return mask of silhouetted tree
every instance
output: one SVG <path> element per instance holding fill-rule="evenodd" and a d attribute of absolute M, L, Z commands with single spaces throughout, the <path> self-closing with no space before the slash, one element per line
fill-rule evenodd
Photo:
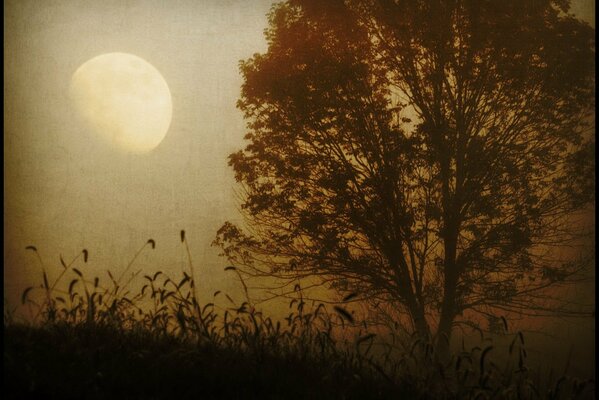
<path fill-rule="evenodd" d="M 252 273 L 290 277 L 318 275 L 338 289 L 358 291 L 364 298 L 388 300 L 407 313 L 418 333 L 450 337 L 452 324 L 466 309 L 489 315 L 514 311 L 567 311 L 561 305 L 546 301 L 547 288 L 570 281 L 582 267 L 579 263 L 557 263 L 546 250 L 571 238 L 567 217 L 594 200 L 593 110 L 594 106 L 594 29 L 567 13 L 568 0 L 428 0 L 424 1 L 360 0 L 339 1 L 291 0 L 272 8 L 267 31 L 268 51 L 241 63 L 244 82 L 239 106 L 248 122 L 247 148 L 231 155 L 229 160 L 243 189 L 243 209 L 248 223 L 244 230 L 228 222 L 219 231 L 215 242 L 233 262 Z"/>

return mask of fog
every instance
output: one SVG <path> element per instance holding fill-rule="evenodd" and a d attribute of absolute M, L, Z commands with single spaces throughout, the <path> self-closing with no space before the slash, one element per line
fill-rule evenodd
<path fill-rule="evenodd" d="M 5 187 L 4 264 L 5 288 L 8 299 L 14 304 L 22 289 L 40 276 L 39 262 L 24 247 L 31 244 L 36 245 L 45 264 L 58 267 L 60 253 L 67 261 L 86 247 L 90 253 L 89 270 L 122 270 L 141 245 L 151 238 L 157 241 L 156 251 L 143 253 L 136 264 L 140 268 L 163 269 L 177 273 L 186 256 L 179 240 L 179 229 L 186 229 L 196 267 L 201 269 L 201 284 L 219 288 L 229 281 L 221 274 L 225 262 L 210 245 L 217 229 L 225 220 L 238 218 L 232 173 L 227 166 L 226 156 L 241 146 L 245 123 L 235 106 L 241 83 L 237 62 L 267 48 L 262 33 L 271 1 L 180 1 L 176 2 L 146 1 L 105 2 L 85 1 L 12 1 L 5 4 Z M 137 155 L 115 150 L 96 138 L 78 118 L 67 94 L 72 75 L 81 64 L 97 55 L 117 51 L 138 55 L 158 69 L 169 85 L 173 103 L 173 116 L 170 128 L 163 142 L 149 154 Z"/>
<path fill-rule="evenodd" d="M 41 281 L 40 261 L 25 246 L 35 245 L 50 275 L 55 276 L 60 267 L 59 256 L 69 261 L 86 248 L 89 252 L 89 261 L 83 268 L 90 273 L 121 272 L 139 249 L 150 237 L 156 241 L 156 250 L 145 249 L 135 263 L 135 269 L 152 272 L 162 270 L 177 276 L 189 257 L 178 236 L 181 229 L 186 231 L 200 292 L 239 291 L 239 283 L 222 269 L 228 264 L 211 244 L 217 230 L 226 220 L 241 221 L 233 174 L 227 163 L 227 156 L 242 147 L 246 124 L 235 106 L 242 82 L 237 62 L 267 49 L 263 31 L 266 27 L 271 0 L 137 1 L 53 1 L 13 0 L 5 2 L 4 173 L 4 279 L 5 299 L 11 307 L 19 304 L 22 289 Z M 156 67 L 168 84 L 172 95 L 173 115 L 169 131 L 161 144 L 148 154 L 136 155 L 113 149 L 94 136 L 79 120 L 67 94 L 72 75 L 81 64 L 99 54 L 121 52 L 137 55 Z M 594 360 L 587 346 L 594 345 L 594 321 L 586 320 L 556 320 L 528 327 L 541 333 L 547 349 L 555 345 L 554 336 L 568 344 L 554 351 L 555 359 L 567 358 L 571 342 L 575 356 L 584 359 L 579 368 L 594 368 Z M 594 0 L 574 1 L 572 11 L 594 25 Z M 588 300 L 594 293 L 594 283 L 574 291 L 573 296 Z M 526 329 L 528 321 L 520 321 L 520 328 Z"/>

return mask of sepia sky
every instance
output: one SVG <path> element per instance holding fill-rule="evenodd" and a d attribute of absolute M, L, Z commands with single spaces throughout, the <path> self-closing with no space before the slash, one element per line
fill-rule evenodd
<path fill-rule="evenodd" d="M 225 157 L 241 146 L 245 123 L 235 107 L 242 81 L 238 71 L 238 61 L 267 49 L 263 34 L 271 1 L 43 1 L 5 1 L 5 43 L 4 226 L 5 289 L 12 300 L 27 286 L 40 281 L 39 261 L 24 246 L 35 245 L 48 269 L 59 268 L 59 253 L 68 261 L 86 247 L 90 253 L 89 269 L 121 271 L 148 238 L 156 239 L 157 249 L 143 253 L 135 266 L 153 271 L 161 269 L 179 273 L 181 263 L 188 260 L 179 239 L 179 229 L 186 229 L 194 264 L 200 271 L 199 286 L 218 287 L 225 278 L 222 271 L 226 261 L 217 257 L 218 249 L 209 246 L 216 232 L 225 220 L 238 218 L 233 176 Z M 130 53 L 145 59 L 161 73 L 170 88 L 173 106 L 173 115 L 169 131 L 161 144 L 148 154 L 132 154 L 114 149 L 98 139 L 81 123 L 69 98 L 68 91 L 72 75 L 81 64 L 98 55 L 112 52 Z"/>
<path fill-rule="evenodd" d="M 38 259 L 24 247 L 35 244 L 48 270 L 59 271 L 59 254 L 68 262 L 84 248 L 89 249 L 90 259 L 85 269 L 104 275 L 103 270 L 121 272 L 139 248 L 150 238 L 156 239 L 157 249 L 145 251 L 135 264 L 139 268 L 150 271 L 164 270 L 177 275 L 188 258 L 179 238 L 179 230 L 186 229 L 194 264 L 198 272 L 198 287 L 212 290 L 234 288 L 235 284 L 222 271 L 226 262 L 210 244 L 223 221 L 239 219 L 233 174 L 227 163 L 227 155 L 243 146 L 244 122 L 235 105 L 242 81 L 238 71 L 238 61 L 267 50 L 263 32 L 272 0 L 104 1 L 89 0 L 55 1 L 10 0 L 5 2 L 4 31 L 4 122 L 4 283 L 8 301 L 15 305 L 24 287 L 40 282 L 41 273 Z M 69 98 L 69 87 L 73 73 L 86 61 L 101 54 L 114 52 L 131 53 L 144 59 L 160 72 L 169 86 L 172 98 L 172 121 L 166 137 L 158 147 L 145 155 L 118 151 L 99 140 L 81 123 Z M 572 11 L 594 24 L 594 0 L 574 1 Z"/>

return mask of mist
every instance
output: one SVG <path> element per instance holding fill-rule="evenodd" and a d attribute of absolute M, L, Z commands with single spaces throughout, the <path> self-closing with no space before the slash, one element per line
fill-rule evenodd
<path fill-rule="evenodd" d="M 217 290 L 240 302 L 246 299 L 243 284 L 231 270 L 224 271 L 231 262 L 219 254 L 223 251 L 212 244 L 220 227 L 228 220 L 240 225 L 247 223 L 240 211 L 242 192 L 227 157 L 245 146 L 247 129 L 242 112 L 236 106 L 243 81 L 238 62 L 267 51 L 266 29 L 272 0 L 138 1 L 57 1 L 14 0 L 5 2 L 4 51 L 4 276 L 5 306 L 26 320 L 30 317 L 21 301 L 24 288 L 41 285 L 43 269 L 52 282 L 62 272 L 61 258 L 68 263 L 86 249 L 90 259 L 77 267 L 90 276 L 139 271 L 139 277 L 159 271 L 178 278 L 193 263 L 197 295 L 204 302 L 212 301 Z M 72 76 L 81 65 L 97 55 L 114 52 L 130 53 L 142 58 L 159 70 L 170 88 L 173 106 L 172 121 L 164 140 L 148 154 L 134 154 L 112 148 L 93 134 L 80 118 L 68 93 Z M 509 342 L 520 331 L 527 337 L 531 362 L 582 377 L 595 372 L 595 318 L 591 317 L 568 318 L 513 316 L 509 320 L 509 340 L 505 334 L 493 336 L 497 342 Z M 277 319 L 289 315 L 289 300 L 295 296 L 293 285 L 269 278 L 247 280 L 249 294 L 259 310 Z M 594 266 L 587 271 L 589 280 L 558 293 L 576 304 L 595 304 Z M 299 280 L 307 298 L 332 303 L 341 301 L 343 295 L 323 285 L 310 290 L 312 279 Z M 595 3 L 591 0 L 576 0 L 570 11 L 595 27 Z M 594 206 L 580 217 L 593 233 L 581 241 L 583 252 L 594 252 Z M 478 332 L 464 327 L 452 339 L 452 348 L 459 349 L 463 338 L 469 345 L 480 345 Z M 361 303 L 345 305 L 357 321 L 373 312 Z M 141 288 L 144 281 L 134 281 L 132 290 Z M 155 240 L 155 250 L 147 245 L 149 239 Z M 26 247 L 35 246 L 39 258 Z M 180 239 L 184 229 L 186 242 Z"/>

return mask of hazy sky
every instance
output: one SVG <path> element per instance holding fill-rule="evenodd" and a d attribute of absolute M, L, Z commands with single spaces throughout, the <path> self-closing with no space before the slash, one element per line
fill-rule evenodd
<path fill-rule="evenodd" d="M 69 260 L 85 247 L 90 251 L 89 269 L 120 271 L 148 237 L 157 240 L 157 250 L 145 252 L 136 265 L 153 271 L 162 268 L 177 272 L 186 257 L 179 239 L 179 229 L 186 229 L 195 266 L 200 272 L 200 285 L 223 286 L 225 260 L 218 258 L 218 249 L 209 247 L 216 231 L 225 220 L 237 218 L 233 176 L 225 157 L 240 147 L 245 130 L 242 117 L 235 107 L 242 81 L 238 71 L 238 61 L 267 50 L 263 34 L 271 1 L 24 1 L 5 1 L 5 124 L 4 145 L 5 287 L 14 300 L 14 293 L 33 283 L 29 274 L 35 272 L 35 283 L 39 283 L 39 265 L 32 253 L 24 250 L 28 244 L 36 245 L 45 263 L 59 268 L 59 253 Z M 72 75 L 79 66 L 92 57 L 109 52 L 131 53 L 144 59 L 158 69 L 170 87 L 173 105 L 172 123 L 164 141 L 150 153 L 143 155 L 127 154 L 107 146 L 82 125 L 67 94 Z"/>
<path fill-rule="evenodd" d="M 36 245 L 46 265 L 59 268 L 59 253 L 68 261 L 84 248 L 90 249 L 90 260 L 85 269 L 99 271 L 103 277 L 105 269 L 120 272 L 140 246 L 151 237 L 157 241 L 157 250 L 145 252 L 135 266 L 152 271 L 163 269 L 177 273 L 187 256 L 179 240 L 179 229 L 186 229 L 201 288 L 226 289 L 235 285 L 222 271 L 227 261 L 218 257 L 218 249 L 209 246 L 223 221 L 238 219 L 233 177 L 225 156 L 241 147 L 245 130 L 241 114 L 235 107 L 242 81 L 238 71 L 238 62 L 266 49 L 263 31 L 266 27 L 271 0 L 133 1 L 54 1 L 12 0 L 5 2 L 4 175 L 4 235 L 5 288 L 12 304 L 25 286 L 40 282 L 39 264 L 31 252 L 24 251 L 26 245 Z M 170 87 L 173 105 L 172 122 L 166 138 L 156 149 L 145 155 L 127 154 L 107 146 L 81 124 L 67 95 L 72 75 L 81 64 L 98 55 L 111 52 L 131 53 L 144 59 L 158 69 Z M 576 1 L 572 11 L 585 16 L 594 27 L 594 5 L 592 1 Z"/>

